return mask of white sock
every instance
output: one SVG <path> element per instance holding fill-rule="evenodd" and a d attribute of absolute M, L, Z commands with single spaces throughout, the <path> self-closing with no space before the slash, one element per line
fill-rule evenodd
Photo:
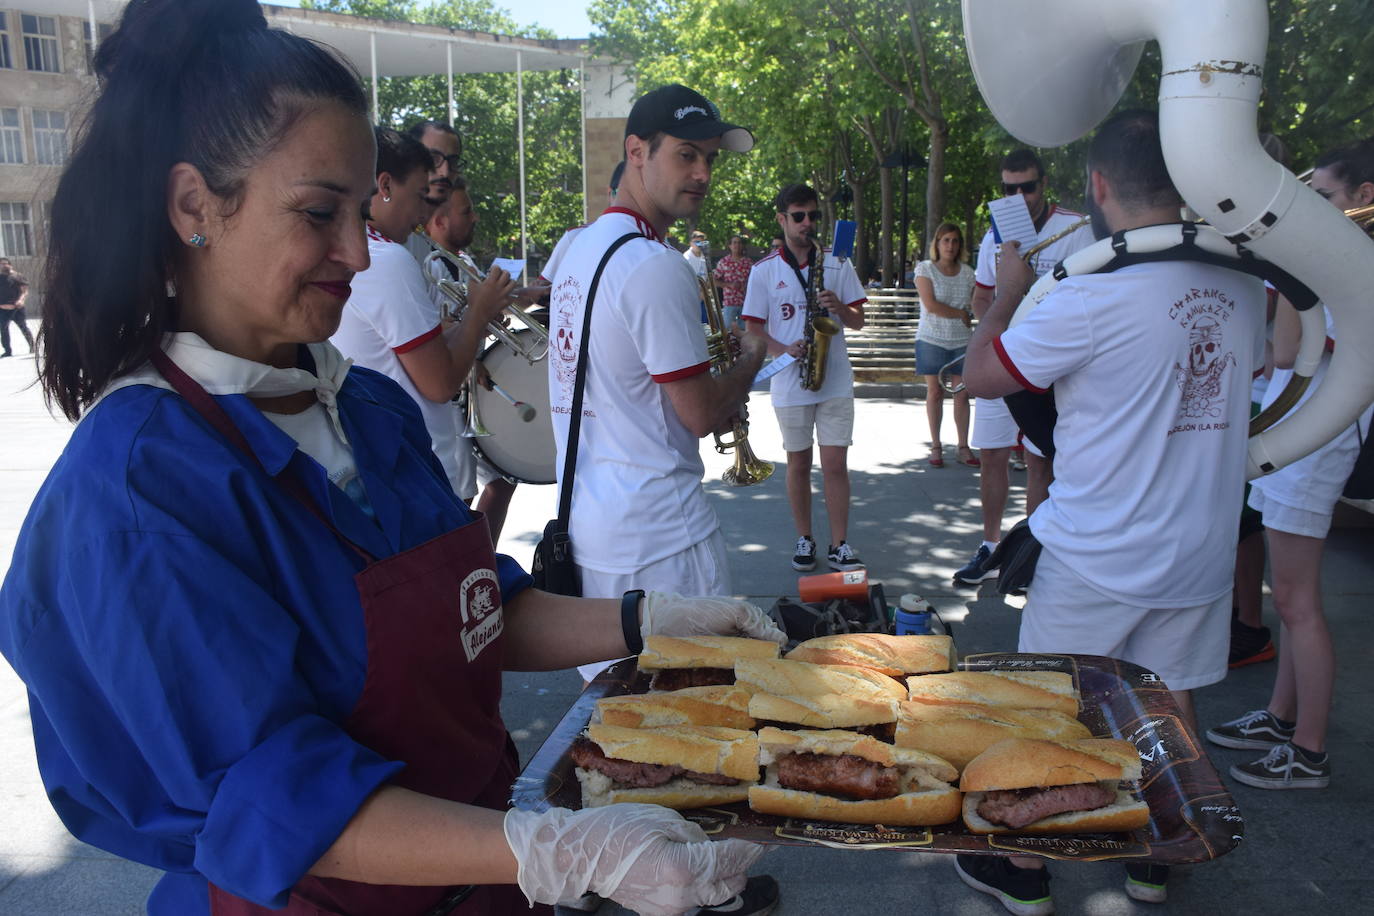
<path fill-rule="evenodd" d="M 984 540 L 982 543 L 983 546 L 988 548 L 990 551 L 995 550 L 998 545 L 999 541 L 990 541 Z"/>

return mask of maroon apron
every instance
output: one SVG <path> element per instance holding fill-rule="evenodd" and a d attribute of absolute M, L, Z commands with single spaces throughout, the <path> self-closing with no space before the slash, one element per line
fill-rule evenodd
<path fill-rule="evenodd" d="M 392 783 L 419 793 L 498 810 L 505 808 L 518 767 L 516 753 L 500 715 L 503 613 L 495 557 L 485 519 L 478 513 L 474 521 L 391 557 L 377 561 L 345 538 L 328 520 L 299 481 L 289 471 L 274 479 L 369 565 L 355 576 L 366 627 L 367 672 L 363 690 L 344 727 L 351 738 L 386 758 L 407 764 Z M 209 885 L 212 916 L 420 916 L 449 912 L 467 914 L 530 913 L 525 897 L 515 886 L 485 886 L 474 888 L 385 886 L 306 875 L 293 889 L 286 909 L 268 909 Z M 152 363 L 201 416 L 238 447 L 256 459 L 240 429 L 203 389 L 159 351 Z"/>

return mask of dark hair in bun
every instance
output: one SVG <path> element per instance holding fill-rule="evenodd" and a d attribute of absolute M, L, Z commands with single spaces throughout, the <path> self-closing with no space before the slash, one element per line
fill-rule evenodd
<path fill-rule="evenodd" d="M 51 235 L 44 275 L 43 360 L 40 377 L 47 398 L 74 420 L 111 380 L 141 365 L 175 323 L 175 301 L 165 293 L 182 242 L 174 237 L 167 216 L 166 179 L 177 161 L 196 165 L 215 195 L 235 200 L 251 167 L 275 149 L 298 119 L 319 103 L 331 100 L 365 117 L 367 101 L 357 74 L 329 48 L 282 30 L 270 29 L 255 0 L 130 0 L 117 30 L 100 44 L 94 60 L 101 90 L 82 126 L 56 191 L 51 210 Z"/>

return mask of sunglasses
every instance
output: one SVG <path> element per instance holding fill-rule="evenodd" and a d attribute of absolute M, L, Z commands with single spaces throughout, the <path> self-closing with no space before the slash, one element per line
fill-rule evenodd
<path fill-rule="evenodd" d="M 1002 186 L 1005 196 L 1011 196 L 1019 193 L 1028 194 L 1032 192 L 1039 186 L 1041 179 L 1037 178 L 1032 180 L 1018 183 L 1003 183 Z"/>
<path fill-rule="evenodd" d="M 808 218 L 813 222 L 819 222 L 823 215 L 821 210 L 817 209 L 808 211 L 791 211 L 788 213 L 793 223 L 801 223 Z"/>

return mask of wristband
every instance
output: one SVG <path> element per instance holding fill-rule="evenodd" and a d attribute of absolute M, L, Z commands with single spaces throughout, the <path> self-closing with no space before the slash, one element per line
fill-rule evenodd
<path fill-rule="evenodd" d="M 639 604 L 646 594 L 643 589 L 628 590 L 623 594 L 621 602 L 621 619 L 624 642 L 631 655 L 639 655 L 643 650 L 643 639 L 640 627 L 639 612 Z"/>

